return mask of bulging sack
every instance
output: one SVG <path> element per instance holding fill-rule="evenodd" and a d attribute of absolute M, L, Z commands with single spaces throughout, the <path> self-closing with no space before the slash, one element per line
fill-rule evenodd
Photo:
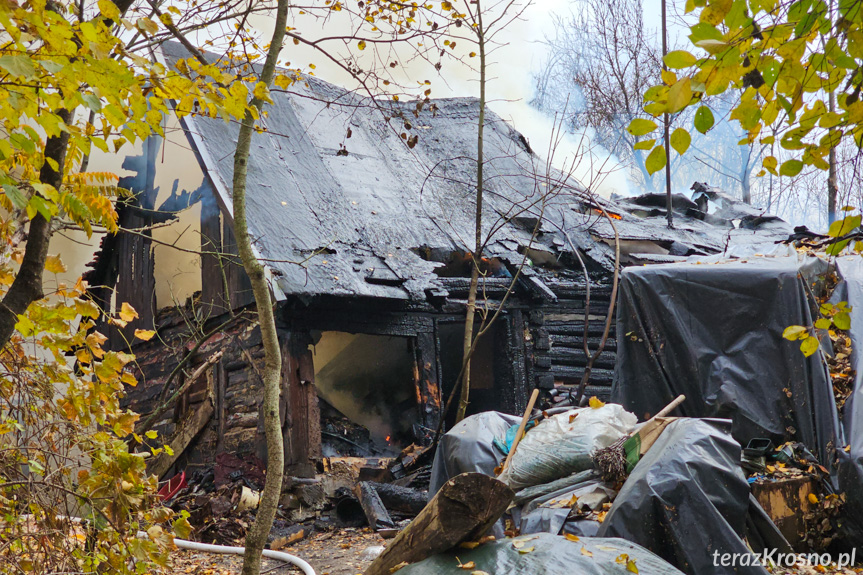
<path fill-rule="evenodd" d="M 546 419 L 526 434 L 518 445 L 509 466 L 498 478 L 516 491 L 524 488 L 549 482 L 593 467 L 591 456 L 596 450 L 606 447 L 633 431 L 637 421 L 636 416 L 616 404 L 606 404 L 598 408 L 589 407 L 571 410 Z"/>

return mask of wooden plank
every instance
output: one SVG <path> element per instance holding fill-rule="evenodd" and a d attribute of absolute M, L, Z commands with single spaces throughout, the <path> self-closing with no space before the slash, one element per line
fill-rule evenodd
<path fill-rule="evenodd" d="M 227 279 L 229 294 L 229 299 L 232 310 L 254 303 L 254 295 L 252 291 L 251 283 L 238 256 L 238 250 L 232 227 L 227 218 L 223 218 L 222 245 L 222 252 L 228 256 L 235 256 L 223 258 L 223 264 Z"/>
<path fill-rule="evenodd" d="M 292 326 L 294 330 L 305 329 L 313 329 L 323 331 L 339 331 L 351 333 L 412 337 L 421 332 L 432 332 L 434 328 L 432 315 L 425 313 L 398 311 L 386 311 L 378 304 L 369 301 L 361 309 L 326 307 L 318 307 L 306 310 L 297 310 L 291 314 Z"/>
<path fill-rule="evenodd" d="M 225 277 L 223 273 L 223 264 L 219 254 L 222 250 L 221 221 L 218 205 L 213 197 L 202 200 L 200 221 L 201 229 L 201 277 L 202 283 L 201 304 L 204 317 L 212 317 L 228 311 L 228 300 L 225 290 Z"/>
<path fill-rule="evenodd" d="M 173 451 L 173 455 L 163 452 L 149 462 L 147 471 L 161 479 L 186 449 L 193 440 L 202 430 L 213 416 L 214 410 L 212 402 L 208 398 L 198 408 L 192 416 L 180 424 L 178 432 L 174 436 L 169 444 Z"/>

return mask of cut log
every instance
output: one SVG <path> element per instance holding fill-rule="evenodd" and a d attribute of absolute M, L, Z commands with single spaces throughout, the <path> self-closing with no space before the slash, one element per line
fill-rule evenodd
<path fill-rule="evenodd" d="M 428 496 L 426 492 L 389 483 L 385 483 L 369 482 L 374 489 L 388 511 L 394 511 L 415 516 L 420 513 L 428 501 Z"/>
<path fill-rule="evenodd" d="M 201 405 L 193 415 L 183 422 L 169 444 L 174 454 L 169 455 L 167 451 L 161 453 L 156 457 L 150 460 L 148 466 L 148 471 L 160 479 L 170 468 L 209 421 L 214 413 L 213 404 L 208 397 Z"/>
<path fill-rule="evenodd" d="M 486 533 L 503 514 L 514 495 L 513 491 L 503 483 L 491 477 L 477 473 L 464 473 L 446 482 L 419 515 L 402 531 L 395 538 L 365 572 L 365 575 L 390 575 L 390 570 L 401 563 L 413 563 L 452 548 L 462 542 L 478 538 Z"/>
<path fill-rule="evenodd" d="M 394 523 L 383 503 L 374 488 L 370 482 L 360 482 L 355 488 L 354 492 L 358 499 L 368 521 L 369 526 L 376 531 L 395 528 Z"/>

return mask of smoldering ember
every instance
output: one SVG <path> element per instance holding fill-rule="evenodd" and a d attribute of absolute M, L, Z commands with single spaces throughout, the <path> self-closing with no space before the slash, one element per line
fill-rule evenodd
<path fill-rule="evenodd" d="M 640 0 L 559 2 L 314 3 L 230 2 L 0 2 L 3 135 L 0 139 L 0 341 L 0 574 L 138 573 L 379 575 L 565 573 L 608 574 L 863 573 L 863 355 L 863 235 L 859 165 L 863 128 L 863 14 L 856 3 Z"/>

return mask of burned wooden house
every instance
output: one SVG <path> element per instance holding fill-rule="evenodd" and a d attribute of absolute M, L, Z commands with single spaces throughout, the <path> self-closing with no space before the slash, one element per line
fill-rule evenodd
<path fill-rule="evenodd" d="M 282 410 L 287 465 L 294 476 L 311 473 L 320 457 L 343 455 L 370 457 L 392 455 L 409 443 L 427 441 L 440 422 L 442 407 L 459 371 L 471 259 L 466 255 L 474 234 L 477 101 L 472 99 L 436 100 L 418 110 L 415 103 L 390 103 L 385 114 L 379 105 L 312 77 L 288 93 L 275 94 L 264 122 L 265 131 L 254 136 L 249 164 L 248 216 L 257 256 L 265 266 L 275 304 L 283 355 Z M 166 437 L 179 436 L 179 465 L 210 463 L 219 451 L 264 453 L 260 410 L 262 353 L 249 283 L 237 258 L 232 229 L 231 180 L 237 126 L 216 118 L 169 119 L 167 140 L 150 138 L 139 154 L 125 159 L 122 186 L 132 189 L 135 199 L 119 207 L 122 227 L 138 231 L 106 237 L 86 278 L 106 310 L 128 301 L 140 316 L 124 328 L 105 326 L 114 347 L 131 347 L 137 357 L 138 386 L 129 390 L 125 401 L 139 413 L 148 414 L 202 366 L 207 366 L 156 426 Z M 584 317 L 589 349 L 596 349 L 605 323 L 618 244 L 623 264 L 642 264 L 745 248 L 764 249 L 789 233 L 786 224 L 702 186 L 695 202 L 682 195 L 675 197 L 676 229 L 666 227 L 663 195 L 613 200 L 596 196 L 566 175 L 547 167 L 520 133 L 492 113 L 486 117 L 485 208 L 479 308 L 488 317 L 503 307 L 473 357 L 470 413 L 491 409 L 520 414 L 531 389 L 577 385 L 585 369 Z M 602 397 L 609 392 L 615 358 L 614 334 L 593 368 L 588 393 Z M 166 289 L 160 265 L 189 280 L 190 290 Z M 145 343 L 133 339 L 137 328 L 155 329 L 158 335 Z M 166 45 L 167 60 L 180 56 L 182 47 Z M 408 146 L 405 123 L 418 139 Z M 178 169 L 196 173 L 182 181 Z M 591 309 L 585 308 L 588 283 Z"/>

